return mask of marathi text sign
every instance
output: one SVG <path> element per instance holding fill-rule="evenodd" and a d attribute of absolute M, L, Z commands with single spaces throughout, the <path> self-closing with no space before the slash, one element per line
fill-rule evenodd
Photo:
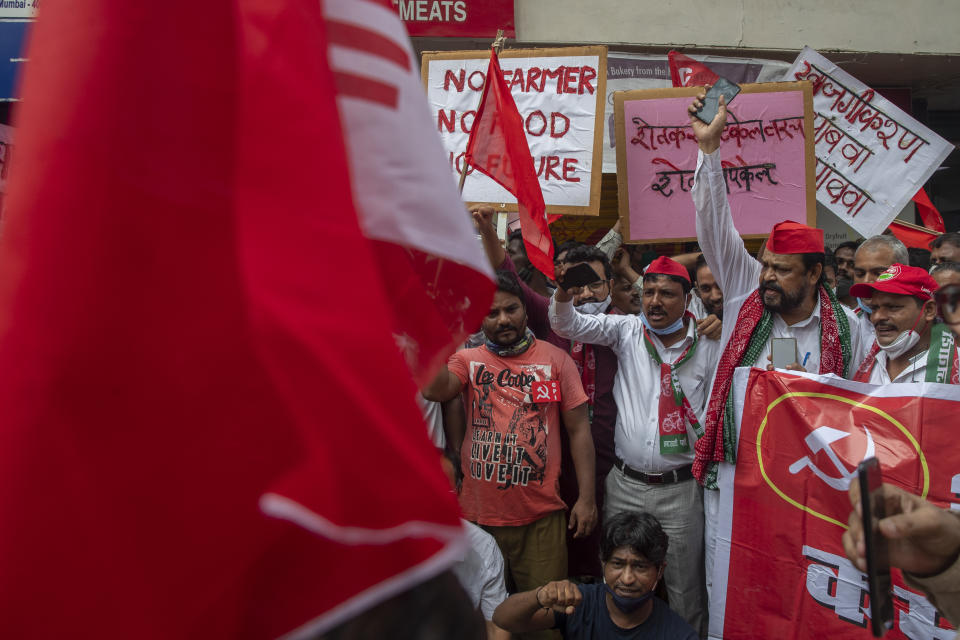
<path fill-rule="evenodd" d="M 810 134 L 812 121 L 809 116 L 810 86 L 804 83 L 746 84 L 731 106 L 720 149 L 729 200 L 737 230 L 744 236 L 768 234 L 772 225 L 784 219 L 813 225 L 815 221 L 815 201 L 813 193 L 813 147 Z M 694 178 L 698 148 L 687 111 L 691 98 L 701 89 L 693 88 L 631 91 L 615 94 L 615 120 L 617 135 L 619 207 L 625 236 L 631 242 L 683 241 L 696 239 L 695 216 L 690 193 Z"/>
<path fill-rule="evenodd" d="M 577 47 L 568 49 L 504 50 L 500 56 L 501 69 L 521 115 L 548 213 L 597 215 L 599 211 L 601 172 L 603 98 L 605 94 L 606 47 Z M 489 57 L 489 52 L 435 52 L 423 54 L 422 70 L 431 111 L 448 156 L 454 179 L 458 180 L 463 167 L 463 156 L 484 83 Z M 464 201 L 506 205 L 503 209 L 516 210 L 516 199 L 491 179 L 469 167 L 463 191 Z"/>
<path fill-rule="evenodd" d="M 957 473 L 952 418 L 960 409 L 960 388 L 951 385 L 924 383 L 873 386 L 825 376 L 787 374 L 742 368 L 736 371 L 734 390 L 739 432 L 737 465 L 721 465 L 720 480 L 721 501 L 717 556 L 715 564 L 710 636 L 729 639 L 762 637 L 859 639 L 869 636 L 870 605 L 866 577 L 846 559 L 841 540 L 851 510 L 847 490 L 860 461 L 873 455 L 879 459 L 885 480 L 944 506 L 956 501 Z M 939 638 L 952 640 L 955 633 L 921 593 L 907 587 L 899 571 L 894 570 L 894 626 L 888 638 Z"/>
<path fill-rule="evenodd" d="M 793 79 L 810 81 L 813 85 L 814 129 L 816 148 L 816 198 L 839 218 L 865 237 L 881 234 L 952 150 L 952 145 L 864 84 L 810 48 L 806 46 L 787 75 Z"/>
<path fill-rule="evenodd" d="M 410 36 L 451 37 L 494 37 L 499 29 L 503 29 L 506 37 L 515 38 L 514 13 L 514 0 L 392 0 L 393 5 L 406 26 Z"/>
<path fill-rule="evenodd" d="M 615 146 L 614 92 L 672 87 L 667 54 L 644 54 L 610 51 L 608 55 L 605 112 L 605 127 L 603 159 L 603 173 L 615 173 L 617 167 Z M 780 81 L 791 64 L 781 61 L 753 58 L 739 58 L 716 56 L 698 56 L 690 56 L 707 65 L 720 76 L 738 84 Z"/>

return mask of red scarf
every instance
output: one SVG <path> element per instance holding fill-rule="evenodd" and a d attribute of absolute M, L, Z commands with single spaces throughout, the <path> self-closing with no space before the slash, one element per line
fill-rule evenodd
<path fill-rule="evenodd" d="M 715 381 L 705 417 L 705 435 L 696 442 L 696 454 L 692 472 L 702 485 L 709 465 L 714 462 L 734 460 L 735 452 L 724 446 L 724 416 L 728 397 L 731 391 L 734 368 L 741 365 L 753 366 L 769 335 L 764 339 L 763 344 L 755 345 L 756 353 L 752 362 L 743 361 L 756 329 L 764 315 L 765 309 L 760 293 L 756 289 L 745 301 L 740 311 L 732 334 L 720 358 Z M 843 377 L 846 365 L 836 316 L 828 292 L 821 286 L 819 290 L 821 331 L 821 347 L 820 374 L 833 373 Z"/>
<path fill-rule="evenodd" d="M 876 360 L 876 356 L 880 350 L 878 343 L 875 341 L 871 349 L 860 366 L 853 378 L 853 380 L 861 382 L 869 382 L 871 373 Z"/>

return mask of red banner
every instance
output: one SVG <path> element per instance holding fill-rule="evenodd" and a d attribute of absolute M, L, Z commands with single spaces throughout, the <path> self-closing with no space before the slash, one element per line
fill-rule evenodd
<path fill-rule="evenodd" d="M 495 37 L 498 29 L 503 29 L 507 38 L 515 37 L 514 13 L 514 0 L 390 0 L 404 22 L 410 36 L 447 37 L 470 37 L 491 38 Z"/>
<path fill-rule="evenodd" d="M 737 465 L 721 469 L 720 519 L 711 616 L 711 637 L 799 639 L 803 638 L 860 639 L 869 636 L 870 605 L 865 576 L 846 559 L 841 540 L 851 509 L 846 491 L 860 461 L 874 455 L 881 463 L 884 479 L 946 507 L 958 500 L 953 418 L 960 409 L 960 390 L 949 385 L 920 383 L 873 386 L 822 376 L 799 376 L 755 370 L 738 370 L 735 389 L 738 417 L 742 408 Z M 955 633 L 921 594 L 907 587 L 898 571 L 894 570 L 894 626 L 887 638 L 939 638 L 952 640 Z"/>

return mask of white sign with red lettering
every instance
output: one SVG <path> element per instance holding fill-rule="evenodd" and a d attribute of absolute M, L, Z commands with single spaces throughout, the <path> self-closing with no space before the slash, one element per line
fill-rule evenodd
<path fill-rule="evenodd" d="M 500 57 L 501 68 L 524 123 L 527 139 L 549 213 L 597 214 L 599 205 L 602 121 L 606 67 L 605 48 L 601 47 L 575 48 L 581 55 L 526 55 L 517 58 L 518 51 L 504 51 Z M 474 52 L 424 54 L 423 67 L 431 113 L 446 150 L 454 179 L 459 180 L 465 150 L 483 87 L 490 55 Z M 517 200 L 494 181 L 471 168 L 468 172 L 463 193 L 464 201 L 514 205 Z M 582 55 L 585 49 L 594 50 L 594 55 Z"/>
<path fill-rule="evenodd" d="M 953 145 L 916 120 L 870 88 L 809 47 L 805 47 L 788 72 L 787 80 L 807 80 L 813 84 L 814 135 L 816 146 L 816 174 L 817 200 L 844 222 L 865 237 L 882 233 L 953 149 Z"/>

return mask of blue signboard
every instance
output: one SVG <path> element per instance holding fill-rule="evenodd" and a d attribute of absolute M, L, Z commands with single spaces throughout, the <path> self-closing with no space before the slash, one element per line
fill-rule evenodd
<path fill-rule="evenodd" d="M 24 62 L 26 53 L 25 49 L 27 31 L 32 22 L 31 20 L 0 20 L 0 101 L 9 101 L 19 99 L 19 92 L 18 78 Z"/>

